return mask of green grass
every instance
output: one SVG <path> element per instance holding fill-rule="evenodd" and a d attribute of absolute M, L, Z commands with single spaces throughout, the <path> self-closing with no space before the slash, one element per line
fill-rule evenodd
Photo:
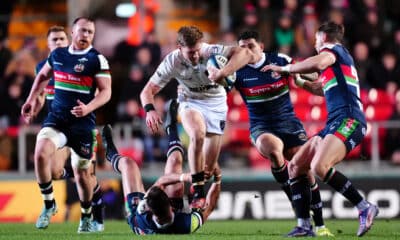
<path fill-rule="evenodd" d="M 125 221 L 112 221 L 110 220 L 106 222 L 106 228 L 103 233 L 87 234 L 76 234 L 78 223 L 69 223 L 51 224 L 47 230 L 39 230 L 34 227 L 34 224 L 0 224 L 0 240 L 11 240 L 19 239 L 28 240 L 41 240 L 82 239 L 94 240 L 99 239 L 121 240 L 124 239 L 136 239 L 140 238 L 147 239 L 163 239 L 174 240 L 189 239 L 220 240 L 224 239 L 235 240 L 257 239 L 261 240 L 268 239 L 285 239 L 281 236 L 290 231 L 295 224 L 295 220 L 265 220 L 237 221 L 209 221 L 197 233 L 190 235 L 173 235 L 167 236 L 163 235 L 135 236 L 130 230 Z M 400 220 L 388 220 L 378 219 L 371 230 L 362 239 L 400 239 L 400 229 L 399 231 Z M 336 239 L 360 239 L 355 236 L 358 225 L 357 220 L 330 220 L 325 223 L 336 236 Z"/>

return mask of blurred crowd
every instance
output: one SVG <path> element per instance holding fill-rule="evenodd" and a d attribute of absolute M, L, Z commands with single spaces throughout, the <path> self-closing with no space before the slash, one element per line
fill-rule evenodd
<path fill-rule="evenodd" d="M 236 36 L 246 28 L 260 31 L 266 51 L 279 51 L 299 60 L 314 54 L 314 32 L 323 21 L 330 20 L 345 25 L 345 44 L 353 55 L 358 73 L 361 88 L 367 96 L 372 89 L 388 96 L 391 112 L 387 119 L 400 120 L 400 95 L 398 91 L 400 84 L 400 17 L 400 5 L 397 1 L 359 0 L 331 0 L 327 1 L 307 0 L 250 0 L 242 1 L 240 6 L 231 6 L 229 27 L 217 36 L 208 36 L 206 40 L 226 44 L 236 44 Z M 112 100 L 98 112 L 99 126 L 105 123 L 118 124 L 132 124 L 135 128 L 131 136 L 141 142 L 135 145 L 143 152 L 141 162 L 164 162 L 167 143 L 163 131 L 153 137 L 143 126 L 144 112 L 139 101 L 139 93 L 164 56 L 175 48 L 175 35 L 171 33 L 162 41 L 156 37 L 156 30 L 148 34 L 140 45 L 132 46 L 125 40 L 116 45 L 112 56 L 107 56 L 112 70 L 113 86 Z M 34 39 L 27 38 L 22 48 L 16 52 L 11 52 L 7 47 L 7 39 L 0 37 L 0 169 L 17 169 L 17 137 L 20 126 L 24 124 L 20 117 L 20 108 L 28 95 L 35 76 L 35 65 L 47 56 L 47 52 L 39 51 Z M 391 144 L 400 141 L 400 129 L 396 129 L 385 135 L 386 145 L 385 157 L 400 163 L 400 146 Z M 176 96 L 176 81 L 165 88 L 159 95 L 156 102 L 156 109 L 161 113 L 165 112 L 164 104 L 168 99 Z M 46 114 L 45 112 L 35 120 L 38 125 Z M 235 100 L 235 92 L 232 92 L 230 98 Z M 223 158 L 233 157 L 222 154 Z M 228 138 L 226 144 L 228 148 L 230 143 Z M 248 161 L 243 165 L 250 165 Z"/>

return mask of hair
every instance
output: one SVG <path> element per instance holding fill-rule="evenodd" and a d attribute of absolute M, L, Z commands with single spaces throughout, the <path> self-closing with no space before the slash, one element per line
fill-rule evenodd
<path fill-rule="evenodd" d="M 49 28 L 47 33 L 47 37 L 53 32 L 64 32 L 65 34 L 65 30 L 63 26 L 53 25 L 55 26 L 53 26 Z"/>
<path fill-rule="evenodd" d="M 243 40 L 252 39 L 252 38 L 256 40 L 257 42 L 261 42 L 260 35 L 257 31 L 251 30 L 247 30 L 243 32 L 239 35 L 238 40 L 238 41 Z"/>
<path fill-rule="evenodd" d="M 94 20 L 92 18 L 86 17 L 80 17 L 76 18 L 73 22 L 73 26 L 74 25 L 79 21 L 83 19 L 90 22 L 94 23 Z"/>
<path fill-rule="evenodd" d="M 203 34 L 197 27 L 193 26 L 183 26 L 185 27 L 181 27 L 178 31 L 177 42 L 178 45 L 184 46 L 191 47 L 195 46 L 197 42 L 203 38 Z"/>
<path fill-rule="evenodd" d="M 156 216 L 160 219 L 164 219 L 169 217 L 170 207 L 170 202 L 168 197 L 166 193 L 160 188 L 156 186 L 153 186 L 148 192 L 146 195 L 146 199 L 147 205 L 153 213 Z"/>
<path fill-rule="evenodd" d="M 318 32 L 322 32 L 326 34 L 327 38 L 328 41 L 333 42 L 342 42 L 344 34 L 344 26 L 340 24 L 337 24 L 331 21 L 329 21 L 324 23 L 318 28 Z"/>

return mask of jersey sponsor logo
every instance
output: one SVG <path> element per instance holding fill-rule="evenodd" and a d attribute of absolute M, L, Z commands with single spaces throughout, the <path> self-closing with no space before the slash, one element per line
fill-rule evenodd
<path fill-rule="evenodd" d="M 88 59 L 84 57 L 77 60 L 81 63 L 83 63 L 88 61 Z"/>
<path fill-rule="evenodd" d="M 85 68 L 86 67 L 82 64 L 76 64 L 74 67 L 74 71 L 77 72 L 82 72 Z"/>
<path fill-rule="evenodd" d="M 93 78 L 88 76 L 80 76 L 58 71 L 54 71 L 55 89 L 59 89 L 69 91 L 84 93 L 89 94 L 93 84 Z"/>
<path fill-rule="evenodd" d="M 307 141 L 307 137 L 305 133 L 300 133 L 298 136 L 299 139 L 303 141 Z"/>

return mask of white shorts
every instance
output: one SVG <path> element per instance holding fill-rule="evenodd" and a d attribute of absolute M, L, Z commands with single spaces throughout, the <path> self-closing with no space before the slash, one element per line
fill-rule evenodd
<path fill-rule="evenodd" d="M 206 133 L 212 133 L 222 135 L 224 131 L 226 122 L 228 108 L 226 102 L 226 98 L 220 98 L 204 99 L 200 100 L 196 99 L 186 99 L 180 102 L 179 107 L 179 113 L 187 109 L 192 109 L 197 111 L 202 115 L 205 120 L 206 124 Z"/>

